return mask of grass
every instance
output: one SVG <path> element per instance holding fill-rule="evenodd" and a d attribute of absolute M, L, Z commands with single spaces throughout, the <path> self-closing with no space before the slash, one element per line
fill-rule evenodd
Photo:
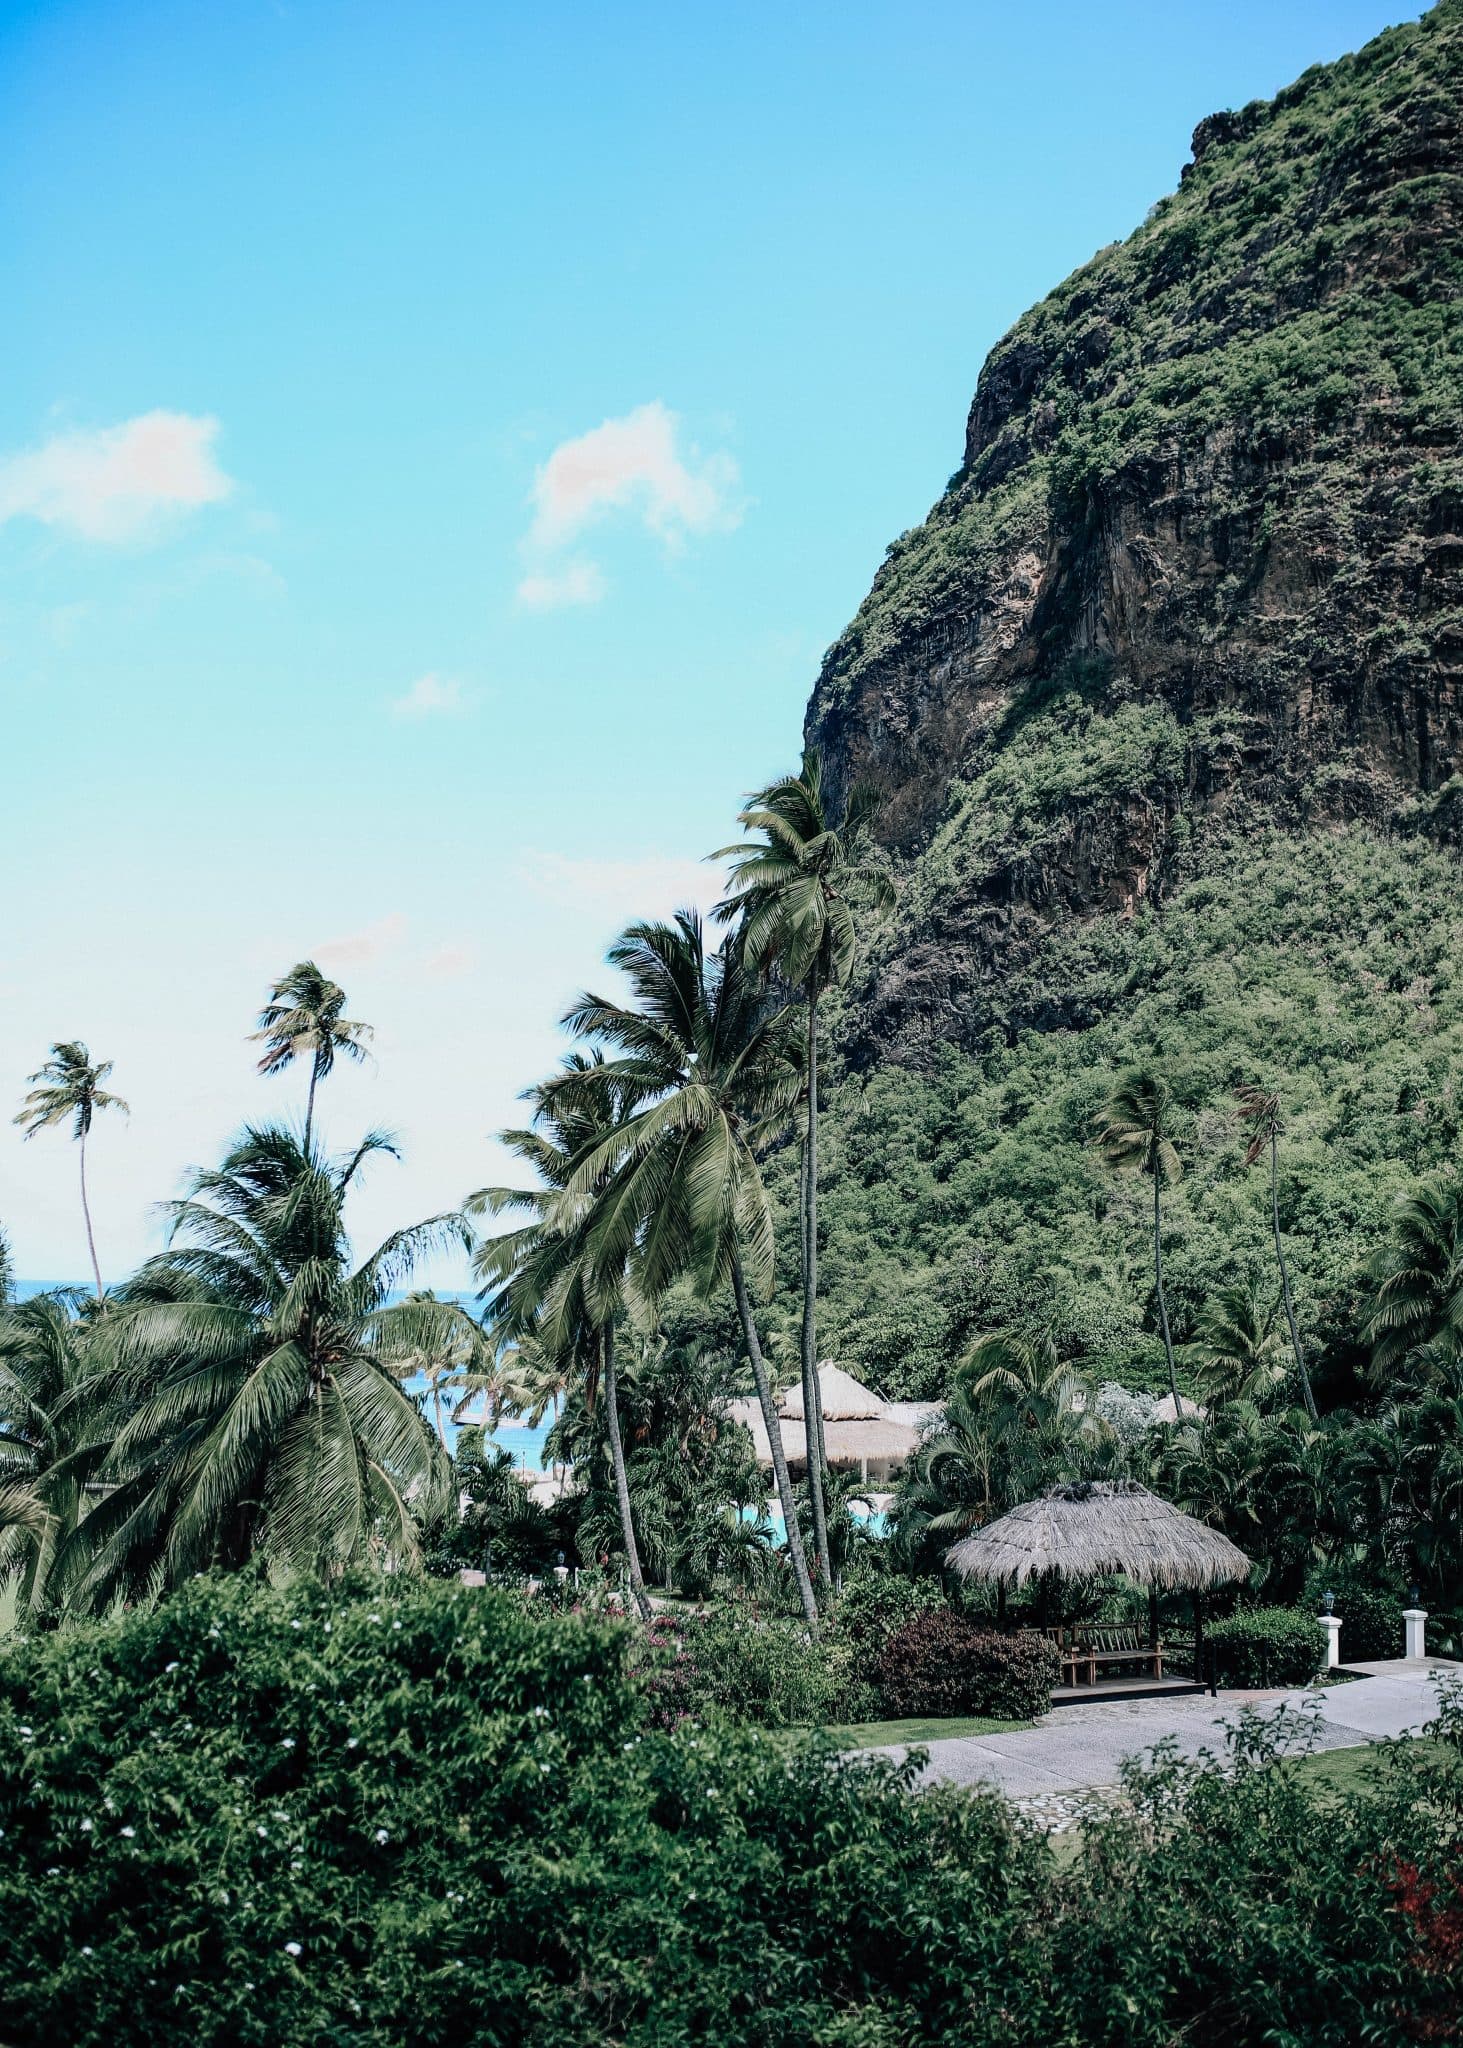
<path fill-rule="evenodd" d="M 1022 1720 L 1005 1720 L 986 1717 L 919 1717 L 853 1724 L 830 1725 L 825 1731 L 846 1749 L 921 1744 L 935 1741 L 1028 1730 L 1033 1724 Z"/>
<path fill-rule="evenodd" d="M 1364 1782 L 1368 1774 L 1378 1767 L 1377 1745 L 1367 1744 L 1351 1748 L 1319 1752 L 1296 1761 L 1293 1767 L 1307 1786 L 1320 1798 L 1329 1803 L 1341 1803 Z M 1436 1750 L 1441 1746 L 1432 1738 L 1420 1738 L 1415 1745 L 1420 1749 Z"/>

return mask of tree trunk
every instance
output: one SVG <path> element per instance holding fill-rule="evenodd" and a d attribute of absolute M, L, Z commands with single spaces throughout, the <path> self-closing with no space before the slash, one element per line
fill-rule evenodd
<path fill-rule="evenodd" d="M 444 1450 L 448 1448 L 443 1421 L 440 1388 L 440 1377 L 434 1375 L 431 1384 L 436 1430 Z"/>
<path fill-rule="evenodd" d="M 312 1059 L 311 1069 L 307 1097 L 307 1111 L 304 1135 L 304 1148 L 307 1158 L 310 1153 L 313 1127 L 313 1115 L 316 1089 L 320 1071 L 318 1059 Z"/>
<path fill-rule="evenodd" d="M 780 1426 L 772 1398 L 767 1373 L 739 1255 L 735 1250 L 732 1257 L 733 1289 L 768 1438 L 779 1499 L 784 1519 L 788 1548 L 803 1610 L 810 1630 L 816 1638 L 818 1630 L 818 1614 L 796 1514 L 796 1506 L 781 1437 Z"/>
<path fill-rule="evenodd" d="M 1164 1346 L 1171 1389 L 1175 1405 L 1175 1425 L 1182 1420 L 1182 1403 L 1177 1382 L 1174 1355 L 1167 1312 L 1163 1276 L 1161 1242 L 1161 1176 L 1155 1166 L 1154 1176 L 1154 1235 L 1156 1288 L 1162 1338 Z"/>
<path fill-rule="evenodd" d="M 1283 1300 L 1303 1396 L 1309 1418 L 1313 1424 L 1318 1421 L 1318 1414 L 1298 1332 L 1293 1306 L 1286 1261 L 1281 1238 L 1278 1204 L 1278 1182 L 1277 1133 L 1272 1125 L 1270 1136 L 1270 1150 L 1273 1236 L 1282 1283 Z"/>
<path fill-rule="evenodd" d="M 804 1167 L 803 1236 L 803 1308 L 801 1342 L 801 1360 L 808 1481 L 812 1512 L 815 1556 L 822 1578 L 832 1585 L 831 1553 L 828 1539 L 824 1482 L 826 1462 L 817 1354 L 816 1325 L 817 1272 L 818 1111 L 817 1026 L 818 980 L 815 970 L 809 984 L 808 1011 L 808 1104 Z"/>
<path fill-rule="evenodd" d="M 617 1501 L 631 1587 L 642 1621 L 649 1622 L 651 1615 L 650 1602 L 644 1585 L 632 1517 L 619 1417 L 617 1378 L 614 1358 L 612 1326 L 607 1323 L 602 1333 L 602 1350 L 605 1408 Z"/>
<path fill-rule="evenodd" d="M 86 1138 L 84 1132 L 79 1139 L 80 1189 L 86 1235 L 93 1272 L 97 1301 L 101 1302 L 104 1298 L 104 1291 L 98 1263 L 88 1199 L 86 1172 Z"/>

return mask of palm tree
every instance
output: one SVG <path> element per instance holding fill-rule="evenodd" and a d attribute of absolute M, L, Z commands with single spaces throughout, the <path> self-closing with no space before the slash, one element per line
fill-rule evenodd
<path fill-rule="evenodd" d="M 1313 1424 L 1318 1418 L 1312 1386 L 1304 1358 L 1292 1298 L 1288 1268 L 1281 1234 L 1278 1199 L 1278 1139 L 1282 1126 L 1278 1096 L 1248 1083 L 1235 1091 L 1240 1120 L 1249 1126 L 1251 1135 L 1243 1163 L 1248 1167 L 1269 1151 L 1272 1230 L 1288 1328 L 1306 1410 Z"/>
<path fill-rule="evenodd" d="M 304 1134 L 304 1152 L 311 1151 L 315 1097 L 318 1083 L 331 1072 L 338 1055 L 359 1062 L 367 1057 L 366 1045 L 372 1035 L 371 1026 L 344 1018 L 345 993 L 313 961 L 298 962 L 272 988 L 269 1002 L 261 1011 L 253 1040 L 267 1047 L 257 1064 L 260 1074 L 274 1074 L 287 1068 L 298 1057 L 308 1055 L 311 1063 Z"/>
<path fill-rule="evenodd" d="M 587 1256 L 587 1217 L 567 1212 L 563 1194 L 583 1160 L 598 1151 L 624 1111 L 625 1096 L 602 1062 L 575 1056 L 556 1079 L 527 1092 L 535 1110 L 530 1128 L 501 1132 L 499 1141 L 538 1173 L 538 1189 L 485 1188 L 468 1199 L 467 1213 L 495 1215 L 516 1209 L 526 1211 L 530 1220 L 516 1229 L 485 1241 L 475 1254 L 474 1269 L 485 1290 L 497 1289 L 489 1305 L 500 1335 L 528 1345 L 556 1367 L 562 1381 L 577 1372 L 591 1407 L 602 1378 L 613 1475 L 631 1592 L 644 1620 L 650 1616 L 630 1499 L 622 1438 L 615 1347 L 615 1322 L 624 1305 L 624 1261 L 617 1272 Z"/>
<path fill-rule="evenodd" d="M 126 1103 L 101 1087 L 112 1071 L 112 1061 L 92 1063 L 87 1047 L 79 1041 L 53 1044 L 50 1058 L 30 1079 L 31 1089 L 13 1122 L 24 1127 L 27 1140 L 39 1130 L 71 1119 L 72 1134 L 79 1147 L 81 1201 L 97 1300 L 104 1296 L 88 1199 L 86 1173 L 86 1142 L 97 1112 L 112 1108 L 129 1114 Z"/>
<path fill-rule="evenodd" d="M 1431 1354 L 1440 1362 L 1457 1356 L 1463 1341 L 1463 1178 L 1436 1173 L 1398 1201 L 1391 1218 L 1388 1240 L 1370 1262 L 1368 1273 L 1372 1296 L 1361 1334 L 1372 1346 L 1371 1372 L 1379 1378 L 1407 1359 L 1422 1367 L 1425 1380 L 1436 1376 Z"/>
<path fill-rule="evenodd" d="M 1137 1171 L 1151 1178 L 1153 1185 L 1153 1236 L 1157 1305 L 1176 1418 L 1183 1416 L 1167 1309 L 1162 1260 L 1162 1189 L 1165 1182 L 1178 1178 L 1182 1170 L 1178 1154 L 1166 1132 L 1171 1093 L 1163 1078 L 1150 1070 L 1134 1070 L 1120 1077 L 1104 1108 L 1095 1119 L 1099 1144 L 1108 1163 L 1118 1171 Z"/>
<path fill-rule="evenodd" d="M 421 1376 L 432 1404 L 435 1430 L 445 1449 L 448 1444 L 442 1398 L 455 1396 L 450 1413 L 453 1424 L 460 1423 L 467 1404 L 480 1395 L 488 1395 L 498 1384 L 495 1353 L 480 1324 L 458 1302 L 440 1302 L 433 1290 L 412 1291 L 406 1298 L 407 1304 L 434 1304 L 449 1312 L 432 1346 L 406 1355 L 399 1361 L 398 1376 L 405 1380 Z"/>
<path fill-rule="evenodd" d="M 611 947 L 607 958 L 629 980 L 633 999 L 629 1006 L 587 993 L 563 1020 L 569 1030 L 614 1051 L 607 1070 L 625 1093 L 627 1114 L 571 1178 L 565 1197 L 588 1206 L 586 1244 L 593 1262 L 612 1272 L 624 1263 L 639 1299 L 656 1304 L 677 1280 L 692 1276 L 704 1292 L 731 1285 L 766 1429 L 798 1595 L 811 1632 L 817 1630 L 817 1611 L 753 1302 L 770 1291 L 776 1262 L 772 1215 L 757 1159 L 757 1146 L 783 1127 L 796 1106 L 802 1085 L 786 1015 L 767 1003 L 742 950 L 729 940 L 708 955 L 699 916 L 683 909 L 672 923 L 633 924 Z"/>
<path fill-rule="evenodd" d="M 0 1578 L 17 1562 L 21 1571 L 20 1601 L 32 1615 L 55 1606 L 55 1559 L 82 1519 L 87 1478 L 100 1462 L 106 1446 L 92 1425 L 92 1410 L 83 1396 L 87 1379 L 85 1320 L 78 1315 L 78 1297 L 68 1289 L 32 1297 L 0 1313 L 0 1488 L 11 1504 L 10 1532 L 0 1536 Z M 28 1495 L 33 1512 L 20 1512 Z"/>
<path fill-rule="evenodd" d="M 1200 1313 L 1197 1333 L 1203 1389 L 1210 1397 L 1259 1403 L 1272 1395 L 1287 1375 L 1281 1356 L 1281 1343 L 1274 1326 L 1279 1301 L 1272 1301 L 1267 1308 L 1256 1283 L 1218 1288 Z"/>
<path fill-rule="evenodd" d="M 731 861 L 731 892 L 715 911 L 719 921 L 739 920 L 746 956 L 755 969 L 776 965 L 790 986 L 803 992 L 806 1005 L 806 1116 L 801 1193 L 802 1292 L 801 1369 L 808 1444 L 808 1473 L 817 1559 L 826 1579 L 833 1575 L 823 1496 L 826 1459 L 816 1339 L 818 1161 L 818 1003 L 823 990 L 847 983 L 856 959 L 858 908 L 883 911 L 893 902 L 893 886 L 884 871 L 858 857 L 875 801 L 870 791 L 855 791 L 840 827 L 833 827 L 825 805 L 820 754 L 808 747 L 800 774 L 780 778 L 751 797 L 737 820 L 746 832 L 760 835 L 759 843 L 726 847 L 709 857 Z"/>
<path fill-rule="evenodd" d="M 92 1603 L 176 1582 L 195 1570 L 260 1555 L 274 1568 L 327 1575 L 374 1554 L 395 1565 L 416 1561 L 419 1529 L 444 1513 L 451 1500 L 451 1461 L 396 1377 L 407 1360 L 451 1341 L 462 1313 L 455 1304 L 390 1299 L 422 1255 L 472 1239 L 459 1216 L 442 1216 L 392 1234 L 360 1265 L 353 1264 L 343 1211 L 365 1162 L 394 1148 L 374 1133 L 334 1165 L 281 1128 L 246 1129 L 217 1171 L 198 1173 L 186 1198 L 171 1204 L 171 1243 L 116 1294 L 95 1340 L 96 1358 L 88 1395 L 112 1433 L 100 1476 L 110 1488 L 72 1539 L 86 1548 L 79 1597 Z"/>

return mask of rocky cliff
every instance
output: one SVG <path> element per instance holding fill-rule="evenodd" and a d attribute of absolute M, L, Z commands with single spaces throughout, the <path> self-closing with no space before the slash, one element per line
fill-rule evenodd
<path fill-rule="evenodd" d="M 1102 251 L 1014 326 L 985 363 L 967 421 L 962 464 L 924 524 L 894 542 L 858 615 L 826 657 L 806 718 L 836 788 L 870 780 L 884 797 L 879 830 L 902 874 L 901 902 L 845 1023 L 845 1049 L 856 1066 L 890 1058 L 924 1066 L 936 1045 L 1094 1021 L 1093 1000 L 1052 955 L 1052 941 L 1095 921 L 1113 938 L 1260 827 L 1302 837 L 1348 826 L 1456 843 L 1463 821 L 1463 0 L 1445 0 L 1418 24 L 1391 29 L 1356 55 L 1308 72 L 1274 100 L 1201 122 L 1179 184 L 1127 242 Z"/>

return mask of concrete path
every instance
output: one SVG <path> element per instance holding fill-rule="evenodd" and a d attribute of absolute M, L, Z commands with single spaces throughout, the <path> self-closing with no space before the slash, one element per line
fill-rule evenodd
<path fill-rule="evenodd" d="M 1247 1704 L 1267 1713 L 1319 1699 L 1318 1748 L 1338 1750 L 1415 1732 L 1436 1715 L 1436 1679 L 1450 1671 L 1463 1678 L 1463 1667 L 1440 1660 L 1399 1660 L 1367 1667 L 1370 1675 L 1309 1695 L 1303 1692 L 1232 1692 L 1104 1703 L 1056 1709 L 1029 1731 L 929 1742 L 925 1781 L 992 1785 L 1030 1812 L 1065 1819 L 1072 1806 L 1071 1796 L 1117 1785 L 1123 1760 L 1171 1737 L 1183 1755 L 1194 1757 L 1203 1749 L 1222 1751 L 1225 1729 Z M 901 1758 L 906 1749 L 895 1746 L 878 1752 Z"/>

